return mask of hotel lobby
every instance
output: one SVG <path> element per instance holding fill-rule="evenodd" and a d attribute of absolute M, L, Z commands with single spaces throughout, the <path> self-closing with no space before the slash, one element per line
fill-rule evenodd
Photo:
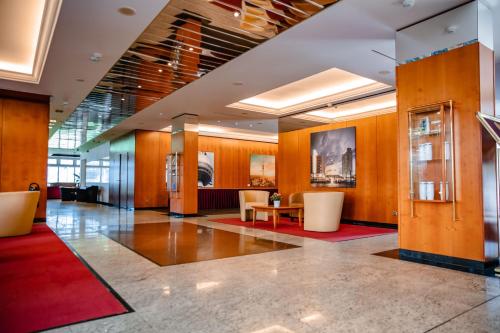
<path fill-rule="evenodd" d="M 0 0 L 0 332 L 166 332 L 185 333 L 470 332 L 500 332 L 500 300 L 499 177 L 500 117 L 496 115 L 500 92 L 500 4 L 497 0 L 82 0 Z"/>

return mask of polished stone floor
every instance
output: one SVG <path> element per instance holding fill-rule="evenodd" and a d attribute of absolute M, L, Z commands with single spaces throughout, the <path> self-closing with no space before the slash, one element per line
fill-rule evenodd
<path fill-rule="evenodd" d="M 242 234 L 179 221 L 175 222 L 146 223 L 109 226 L 103 234 L 159 265 L 164 266 L 226 258 L 237 256 L 262 253 L 299 247 L 295 245 Z"/>
<path fill-rule="evenodd" d="M 311 332 L 500 332 L 500 279 L 476 275 L 376 256 L 370 254 L 397 247 L 397 235 L 387 235 L 336 243 L 210 222 L 204 217 L 177 219 L 155 211 L 127 211 L 89 204 L 63 203 L 53 200 L 48 207 L 48 224 L 66 241 L 127 301 L 136 312 L 88 322 L 54 330 L 54 332 L 214 332 L 270 333 Z M 176 222 L 180 221 L 296 245 L 301 247 L 278 251 L 161 267 L 102 234 L 113 228 L 143 223 Z"/>

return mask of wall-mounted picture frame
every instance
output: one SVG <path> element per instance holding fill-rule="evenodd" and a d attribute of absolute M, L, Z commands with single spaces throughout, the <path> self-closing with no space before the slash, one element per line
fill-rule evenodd
<path fill-rule="evenodd" d="M 276 187 L 275 168 L 275 155 L 266 155 L 252 154 L 250 158 L 250 187 Z"/>
<path fill-rule="evenodd" d="M 215 182 L 214 179 L 215 174 L 214 169 L 215 171 L 215 165 L 214 152 L 198 152 L 198 187 L 203 188 L 209 188 L 214 187 Z"/>
<path fill-rule="evenodd" d="M 313 187 L 356 188 L 356 128 L 353 127 L 339 129 L 321 132 L 311 133 L 311 165 L 310 182 Z"/>

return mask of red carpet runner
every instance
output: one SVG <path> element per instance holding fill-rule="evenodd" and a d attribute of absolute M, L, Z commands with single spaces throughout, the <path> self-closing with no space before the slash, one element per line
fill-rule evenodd
<path fill-rule="evenodd" d="M 127 310 L 113 295 L 83 264 L 61 240 L 45 225 L 34 225 L 32 234 L 24 236 L 0 238 L 0 332 L 31 332 L 88 320 L 127 312 Z"/>
<path fill-rule="evenodd" d="M 397 230 L 393 229 L 374 227 L 345 224 L 341 224 L 339 230 L 335 232 L 322 232 L 304 231 L 296 222 L 292 222 L 287 218 L 280 218 L 280 222 L 275 230 L 273 228 L 272 219 L 268 222 L 261 221 L 257 221 L 254 228 L 251 222 L 243 222 L 238 218 L 221 218 L 219 219 L 211 219 L 210 221 L 227 224 L 271 231 L 292 235 L 317 239 L 332 242 L 337 242 L 383 235 L 397 232 Z"/>

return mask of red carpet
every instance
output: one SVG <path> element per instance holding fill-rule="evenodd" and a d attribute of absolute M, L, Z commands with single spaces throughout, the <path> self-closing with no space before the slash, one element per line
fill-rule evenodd
<path fill-rule="evenodd" d="M 210 221 L 227 224 L 271 231 L 292 235 L 317 239 L 332 242 L 337 242 L 357 239 L 389 234 L 398 232 L 394 229 L 393 229 L 345 224 L 341 224 L 339 230 L 335 232 L 321 232 L 305 231 L 299 226 L 297 222 L 292 222 L 287 218 L 280 218 L 280 222 L 274 230 L 271 219 L 269 222 L 257 221 L 254 228 L 251 222 L 243 222 L 238 218 L 221 218 L 219 219 L 211 219 Z"/>
<path fill-rule="evenodd" d="M 0 331 L 12 333 L 17 332 L 31 332 L 60 326 L 87 320 L 129 312 L 114 296 L 87 268 L 59 238 L 44 224 L 34 225 L 32 234 L 24 236 L 0 238 Z"/>

